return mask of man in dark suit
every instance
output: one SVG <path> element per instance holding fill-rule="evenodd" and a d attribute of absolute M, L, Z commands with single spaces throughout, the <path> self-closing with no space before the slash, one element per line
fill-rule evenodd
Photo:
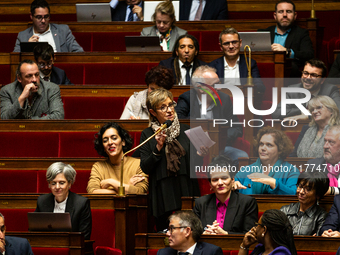
<path fill-rule="evenodd" d="M 52 47 L 48 44 L 43 44 L 45 45 L 37 45 L 34 49 L 34 57 L 37 64 L 39 68 L 41 78 L 46 81 L 52 82 L 59 85 L 73 85 L 70 81 L 66 75 L 65 71 L 56 67 L 53 65 L 55 60 L 54 52 Z"/>
<path fill-rule="evenodd" d="M 330 186 L 326 194 L 334 195 L 335 194 L 339 194 L 340 188 L 340 177 L 339 173 L 340 167 L 340 126 L 335 125 L 330 127 L 326 134 L 324 138 L 324 153 L 323 157 L 308 160 L 306 166 L 306 171 L 321 171 L 327 174 L 327 176 L 330 180 Z"/>
<path fill-rule="evenodd" d="M 180 0 L 180 16 L 179 20 L 228 20 L 228 9 L 227 0 Z"/>
<path fill-rule="evenodd" d="M 173 52 L 171 57 L 165 60 L 162 60 L 159 64 L 160 66 L 164 66 L 168 68 L 173 70 L 176 85 L 190 85 L 191 77 L 197 67 L 202 65 L 206 65 L 206 63 L 198 59 L 197 57 L 199 53 L 199 44 L 197 40 L 193 35 L 186 34 L 179 37 L 176 42 L 174 48 Z"/>
<path fill-rule="evenodd" d="M 335 197 L 334 195 L 334 202 L 326 219 L 323 225 L 320 230 L 319 235 L 320 235 L 324 237 L 340 237 L 340 195 L 336 195 Z M 339 249 L 338 251 L 337 255 L 339 253 Z"/>
<path fill-rule="evenodd" d="M 325 81 L 327 73 L 327 69 L 325 65 L 321 60 L 315 59 L 310 60 L 306 61 L 302 74 L 301 79 L 301 83 L 288 86 L 291 88 L 303 88 L 307 90 L 311 93 L 312 97 L 319 95 L 325 95 L 331 97 L 335 102 L 340 110 L 340 95 L 337 86 L 330 84 L 326 83 Z M 296 122 L 294 121 L 303 119 L 307 120 L 308 116 L 302 113 L 300 109 L 294 104 L 287 104 L 286 109 L 286 115 L 281 115 L 281 103 L 279 103 L 276 110 L 272 114 L 273 119 L 283 119 L 289 121 L 289 125 Z M 287 99 L 300 99 L 305 98 L 305 94 L 301 93 L 287 93 Z"/>
<path fill-rule="evenodd" d="M 242 49 L 242 39 L 240 39 L 239 35 L 237 30 L 233 28 L 226 28 L 220 33 L 219 38 L 219 43 L 220 47 L 223 52 L 223 56 L 209 63 L 209 66 L 213 67 L 217 70 L 217 74 L 219 78 L 224 78 L 227 85 L 229 81 L 234 85 L 243 85 L 247 83 L 248 71 L 247 67 L 246 60 L 243 54 L 240 54 L 240 49 Z M 260 76 L 256 61 L 251 59 L 251 74 L 253 78 L 253 82 L 257 91 L 258 92 L 262 93 L 265 91 L 265 87 L 260 78 Z"/>
<path fill-rule="evenodd" d="M 110 4 L 111 8 L 111 13 L 112 21 L 143 21 L 144 19 L 143 12 L 144 6 L 144 2 L 140 0 L 124 0 L 126 1 L 111 0 Z"/>
<path fill-rule="evenodd" d="M 202 242 L 198 242 L 200 237 L 203 232 L 202 224 L 199 218 L 191 211 L 177 211 L 169 217 L 169 221 L 170 221 L 168 229 L 166 233 L 169 239 L 169 247 L 162 249 L 158 251 L 157 255 L 183 255 L 187 254 L 198 255 L 202 254 L 207 255 L 223 255 L 222 249 L 219 247 L 212 244 Z"/>
<path fill-rule="evenodd" d="M 17 237 L 9 236 L 5 237 L 6 229 L 4 217 L 0 212 L 0 254 L 13 255 L 33 255 L 33 253 L 30 245 L 27 239 Z"/>
<path fill-rule="evenodd" d="M 314 58 L 314 51 L 311 39 L 310 39 L 308 30 L 302 28 L 293 24 L 297 16 L 297 12 L 295 12 L 295 4 L 290 0 L 282 0 L 277 2 L 275 7 L 274 18 L 276 20 L 277 24 L 266 29 L 261 29 L 258 31 L 270 31 L 271 35 L 272 49 L 274 51 L 285 51 L 288 59 L 289 58 L 293 59 L 292 66 L 291 77 L 299 77 L 302 75 L 298 68 L 303 67 L 305 61 Z"/>

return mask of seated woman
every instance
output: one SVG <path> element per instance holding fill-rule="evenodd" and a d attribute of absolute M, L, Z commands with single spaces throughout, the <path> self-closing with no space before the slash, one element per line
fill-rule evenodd
<path fill-rule="evenodd" d="M 147 85 L 147 89 L 139 92 L 135 92 L 129 99 L 120 118 L 121 119 L 149 119 L 149 113 L 146 106 L 146 101 L 148 94 L 152 91 L 161 87 L 170 90 L 173 86 L 175 82 L 174 78 L 173 71 L 163 66 L 157 66 L 152 68 L 146 73 L 145 77 L 145 81 Z"/>
<path fill-rule="evenodd" d="M 324 148 L 323 150 L 324 142 L 324 138 L 330 126 L 340 124 L 339 110 L 336 104 L 333 99 L 327 96 L 322 95 L 318 95 L 310 100 L 308 103 L 308 109 L 312 115 L 312 119 L 308 127 L 307 125 L 303 126 L 302 130 L 295 144 L 294 151 L 288 156 L 293 157 L 308 157 L 317 158 L 323 156 Z"/>
<path fill-rule="evenodd" d="M 120 185 L 121 167 L 121 160 L 124 153 L 131 149 L 133 140 L 127 131 L 114 122 L 111 122 L 104 125 L 96 135 L 95 144 L 95 148 L 99 155 L 107 157 L 107 160 L 97 162 L 93 165 L 87 188 L 87 193 L 116 194 Z M 124 160 L 124 171 L 123 184 L 125 188 L 125 192 L 128 194 L 146 193 L 148 189 L 147 175 L 143 173 L 140 167 L 140 160 L 125 155 Z"/>
<path fill-rule="evenodd" d="M 299 170 L 294 166 L 284 160 L 292 150 L 293 146 L 291 141 L 284 132 L 270 127 L 260 129 L 255 140 L 254 145 L 259 156 L 256 162 L 251 165 L 241 167 L 235 178 L 234 189 L 239 189 L 240 192 L 244 194 L 279 194 L 296 195 L 296 185 L 299 174 Z"/>
<path fill-rule="evenodd" d="M 250 254 L 251 255 L 267 254 L 274 255 L 297 255 L 292 228 L 286 215 L 282 212 L 275 209 L 271 209 L 264 212 L 262 216 L 252 229 L 246 233 L 240 246 L 238 255 L 248 255 L 249 247 L 256 242 L 259 243 Z"/>
<path fill-rule="evenodd" d="M 209 173 L 210 175 L 209 181 L 211 188 L 214 192 L 213 194 L 203 196 L 195 200 L 195 206 L 193 210 L 196 215 L 200 218 L 203 226 L 206 226 L 204 234 L 236 234 L 245 233 L 250 230 L 258 219 L 258 206 L 255 198 L 241 194 L 238 192 L 232 191 L 235 173 L 228 171 L 232 165 L 232 160 L 224 156 L 216 156 L 209 165 L 210 169 Z"/>
<path fill-rule="evenodd" d="M 68 212 L 70 213 L 72 229 L 73 232 L 83 232 L 86 240 L 90 239 L 92 227 L 92 219 L 89 199 L 74 193 L 70 191 L 71 185 L 74 184 L 76 176 L 76 170 L 69 165 L 61 162 L 57 162 L 48 167 L 46 174 L 46 179 L 52 193 L 42 195 L 38 198 L 35 212 L 46 212 L 63 213 Z"/>
<path fill-rule="evenodd" d="M 288 205 L 283 206 L 281 209 L 287 216 L 293 228 L 293 235 L 317 235 L 323 224 L 327 216 L 327 212 L 323 208 L 318 205 L 318 201 L 322 198 L 327 191 L 329 186 L 329 180 L 325 174 L 321 172 L 316 171 L 312 172 L 304 172 L 300 174 L 297 185 L 297 196 L 299 202 Z"/>
<path fill-rule="evenodd" d="M 177 27 L 175 24 L 176 20 L 174 6 L 170 0 L 160 2 L 156 7 L 152 19 L 155 23 L 155 26 L 147 27 L 142 29 L 141 36 L 158 36 L 160 39 L 160 45 L 164 51 L 173 51 L 175 43 L 179 36 L 187 34 L 187 31 Z"/>

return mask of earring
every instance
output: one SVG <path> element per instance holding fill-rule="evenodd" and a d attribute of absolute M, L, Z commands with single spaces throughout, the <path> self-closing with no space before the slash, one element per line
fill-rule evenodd
<path fill-rule="evenodd" d="M 264 237 L 264 235 L 266 234 L 262 233 L 262 237 Z"/>

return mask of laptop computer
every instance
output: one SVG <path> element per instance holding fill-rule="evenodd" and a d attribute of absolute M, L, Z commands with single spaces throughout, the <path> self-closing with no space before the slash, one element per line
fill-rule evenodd
<path fill-rule="evenodd" d="M 270 32 L 265 31 L 263 32 L 239 32 L 240 38 L 241 40 L 242 38 L 242 46 L 243 50 L 246 45 L 249 45 L 252 51 L 272 51 L 271 48 L 271 41 Z"/>
<path fill-rule="evenodd" d="M 20 42 L 20 51 L 23 52 L 33 52 L 34 48 L 38 45 L 48 44 L 48 42 Z"/>
<path fill-rule="evenodd" d="M 72 230 L 71 220 L 70 215 L 69 213 L 63 213 L 43 212 L 28 212 L 27 214 L 29 227 L 29 231 L 39 231 L 60 232 L 71 232 Z"/>
<path fill-rule="evenodd" d="M 111 16 L 111 9 L 109 3 L 88 3 L 78 4 L 77 2 L 76 6 L 77 20 L 79 22 L 110 22 L 112 21 Z"/>
<path fill-rule="evenodd" d="M 161 51 L 160 41 L 158 36 L 125 36 L 126 51 L 129 52 L 144 52 L 157 51 Z"/>
<path fill-rule="evenodd" d="M 144 21 L 152 21 L 152 19 L 151 18 L 155 11 L 156 6 L 161 2 L 164 2 L 162 1 L 144 1 Z M 173 7 L 174 5 L 175 13 L 175 18 L 176 16 L 178 20 L 179 18 L 179 1 L 172 1 Z"/>

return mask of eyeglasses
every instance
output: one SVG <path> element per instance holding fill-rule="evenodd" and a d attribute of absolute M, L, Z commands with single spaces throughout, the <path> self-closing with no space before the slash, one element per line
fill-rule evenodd
<path fill-rule="evenodd" d="M 42 16 L 43 15 L 39 15 L 33 16 L 33 17 L 39 21 L 42 21 L 43 19 L 48 20 L 50 19 L 50 14 L 49 14 Z"/>
<path fill-rule="evenodd" d="M 159 108 L 155 108 L 158 110 L 162 110 L 160 111 L 165 112 L 168 110 L 169 107 L 172 111 L 177 105 L 177 103 L 175 102 L 173 102 L 168 105 L 169 106 L 164 105 Z"/>
<path fill-rule="evenodd" d="M 309 76 L 313 79 L 315 79 L 322 76 L 323 75 L 319 75 L 315 73 L 310 73 L 306 71 L 303 71 L 302 74 L 304 77 L 308 77 Z"/>
<path fill-rule="evenodd" d="M 169 230 L 170 234 L 172 234 L 174 229 L 183 228 L 187 228 L 187 226 L 181 226 L 177 227 L 171 226 L 168 228 L 163 230 L 163 233 L 167 233 Z"/>
<path fill-rule="evenodd" d="M 223 46 L 230 47 L 231 43 L 234 47 L 238 45 L 240 41 L 238 40 L 234 40 L 236 41 L 225 42 L 222 44 Z"/>
<path fill-rule="evenodd" d="M 319 111 L 320 110 L 324 107 L 321 105 L 314 108 L 312 106 L 310 109 L 310 112 L 313 112 L 315 110 Z"/>
<path fill-rule="evenodd" d="M 53 61 L 49 61 L 47 64 L 43 63 L 38 63 L 38 67 L 41 69 L 45 68 L 47 65 L 48 68 L 52 67 L 53 63 Z"/>
<path fill-rule="evenodd" d="M 312 188 L 306 185 L 301 184 L 297 184 L 297 189 L 302 190 L 300 189 L 304 189 L 305 193 L 307 193 L 311 191 L 312 189 Z"/>
<path fill-rule="evenodd" d="M 256 227 L 260 225 L 260 226 L 264 227 L 264 225 L 260 223 L 256 222 L 255 221 L 255 225 Z"/>

